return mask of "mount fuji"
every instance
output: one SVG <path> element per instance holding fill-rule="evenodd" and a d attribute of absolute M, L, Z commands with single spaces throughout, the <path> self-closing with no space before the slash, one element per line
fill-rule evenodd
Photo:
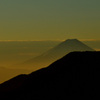
<path fill-rule="evenodd" d="M 27 65 L 30 69 L 32 67 L 33 69 L 33 66 L 36 70 L 37 69 L 48 66 L 49 65 L 53 62 L 61 58 L 67 54 L 71 52 L 80 51 L 95 51 L 95 50 L 85 44 L 80 41 L 76 39 L 68 39 L 64 41 L 58 45 L 44 53 L 39 56 L 36 57 L 26 61 L 20 65 L 22 66 L 26 66 L 27 68 Z"/>

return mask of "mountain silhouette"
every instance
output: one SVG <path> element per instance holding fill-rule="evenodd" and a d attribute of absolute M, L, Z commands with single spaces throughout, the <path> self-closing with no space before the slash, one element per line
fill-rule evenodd
<path fill-rule="evenodd" d="M 32 74 L 25 75 L 21 75 L 14 78 L 0 85 L 0 92 L 2 100 L 10 99 L 11 100 L 52 100 L 65 100 L 73 98 L 73 99 L 84 98 L 90 98 L 88 99 L 95 97 L 95 99 L 100 96 L 100 52 L 74 52 L 67 54 L 67 55 L 53 63 L 47 67 L 36 71 L 31 73 Z M 9 86 L 9 90 L 8 92 L 8 88 Z"/>
<path fill-rule="evenodd" d="M 53 62 L 61 58 L 67 54 L 74 51 L 95 51 L 95 50 L 86 45 L 80 41 L 76 39 L 69 39 L 61 43 L 53 48 L 46 52 L 41 55 L 27 61 L 20 65 L 22 66 L 26 66 L 27 64 L 28 68 L 30 66 L 38 68 L 39 67 L 45 67 L 52 63 Z"/>

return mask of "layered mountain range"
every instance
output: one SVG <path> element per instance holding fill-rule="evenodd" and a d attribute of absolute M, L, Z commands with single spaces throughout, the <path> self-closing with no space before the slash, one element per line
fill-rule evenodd
<path fill-rule="evenodd" d="M 70 52 L 77 51 L 95 51 L 95 50 L 86 45 L 80 41 L 76 39 L 68 39 L 62 42 L 58 45 L 54 47 L 40 55 L 34 58 L 33 58 L 21 63 L 22 64 L 17 63 L 19 64 L 15 64 L 11 66 L 6 66 L 5 68 L 1 68 L 0 66 L 0 83 L 1 83 L 13 77 L 22 73 L 22 74 L 29 73 L 33 71 L 35 71 L 41 68 L 47 67 L 48 66 L 52 63 L 61 58 Z M 42 48 L 42 45 L 41 46 Z M 8 73 L 10 74 L 7 74 Z"/>

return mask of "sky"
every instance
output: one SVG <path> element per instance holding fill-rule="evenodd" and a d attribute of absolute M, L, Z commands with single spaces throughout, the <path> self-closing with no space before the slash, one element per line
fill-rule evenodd
<path fill-rule="evenodd" d="M 68 38 L 87 39 L 92 39 L 99 40 L 100 38 L 100 0 L 0 0 L 0 40 L 64 40 Z"/>

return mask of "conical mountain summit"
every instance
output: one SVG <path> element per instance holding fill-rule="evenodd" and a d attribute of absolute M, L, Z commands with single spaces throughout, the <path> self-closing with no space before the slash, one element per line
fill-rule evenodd
<path fill-rule="evenodd" d="M 26 65 L 36 67 L 43 67 L 47 66 L 58 59 L 62 58 L 62 57 L 71 52 L 76 51 L 95 51 L 95 50 L 86 45 L 80 41 L 76 39 L 66 39 L 68 40 L 64 41 L 58 45 L 44 53 L 39 56 L 36 57 L 25 62 L 24 63 L 23 65 Z"/>

